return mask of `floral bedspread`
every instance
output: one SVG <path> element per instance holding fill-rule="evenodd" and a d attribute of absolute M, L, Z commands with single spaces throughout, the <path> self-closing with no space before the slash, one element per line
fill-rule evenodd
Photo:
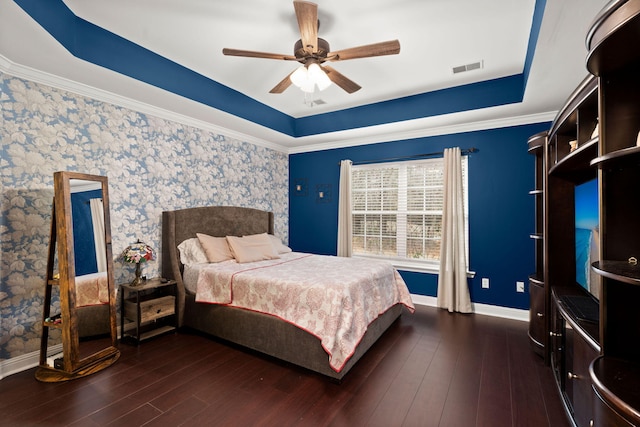
<path fill-rule="evenodd" d="M 76 277 L 75 285 L 76 291 L 76 306 L 79 307 L 85 306 L 107 304 L 109 303 L 108 284 L 106 271 L 101 273 L 94 273 Z"/>
<path fill-rule="evenodd" d="M 196 296 L 198 302 L 222 304 L 243 308 L 276 316 L 301 328 L 318 337 L 329 356 L 330 366 L 339 373 L 355 350 L 371 322 L 397 303 L 403 304 L 413 313 L 414 308 L 407 286 L 399 274 L 391 264 L 373 260 L 293 253 L 284 254 L 280 259 L 243 264 L 231 261 L 214 264 L 201 265 L 198 274 Z"/>

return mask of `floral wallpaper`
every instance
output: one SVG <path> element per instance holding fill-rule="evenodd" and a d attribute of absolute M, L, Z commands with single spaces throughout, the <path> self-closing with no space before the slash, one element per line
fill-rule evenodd
<path fill-rule="evenodd" d="M 134 273 L 134 266 L 123 263 L 119 256 L 126 246 L 139 238 L 155 248 L 161 260 L 161 211 L 208 205 L 234 205 L 273 211 L 275 216 L 275 234 L 288 242 L 288 154 L 193 127 L 162 119 L 0 73 L 0 132 L 1 150 L 0 267 L 0 361 L 39 350 L 53 191 L 53 173 L 59 169 L 108 176 L 112 235 L 116 283 L 129 281 Z M 160 275 L 159 261 L 146 263 L 143 274 L 152 277 Z"/>

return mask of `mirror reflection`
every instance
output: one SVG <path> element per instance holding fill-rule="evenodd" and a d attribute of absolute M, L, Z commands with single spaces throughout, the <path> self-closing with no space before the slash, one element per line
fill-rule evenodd
<path fill-rule="evenodd" d="M 71 179 L 70 183 L 75 276 L 76 309 L 78 318 L 79 358 L 83 359 L 111 345 L 110 330 L 109 297 L 105 234 L 105 221 L 102 188 L 100 182 L 76 179 Z"/>
<path fill-rule="evenodd" d="M 104 213 L 101 183 L 92 181 L 71 179 L 70 183 L 71 187 L 71 197 L 75 259 L 75 268 L 76 276 L 81 276 L 93 273 L 106 272 L 106 255 Z"/>

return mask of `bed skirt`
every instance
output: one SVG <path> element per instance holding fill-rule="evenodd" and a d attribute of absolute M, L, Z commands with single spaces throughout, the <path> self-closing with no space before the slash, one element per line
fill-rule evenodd
<path fill-rule="evenodd" d="M 203 332 L 311 370 L 340 381 L 351 368 L 402 313 L 404 305 L 396 304 L 370 324 L 354 354 L 347 362 L 341 371 L 337 372 L 329 366 L 327 353 L 322 347 L 319 339 L 294 325 L 273 316 L 239 308 L 211 304 L 197 303 L 193 294 L 187 293 L 185 297 L 184 325 Z"/>

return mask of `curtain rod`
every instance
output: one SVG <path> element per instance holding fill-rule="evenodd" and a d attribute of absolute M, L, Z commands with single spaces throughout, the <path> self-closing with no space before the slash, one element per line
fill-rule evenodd
<path fill-rule="evenodd" d="M 400 157 L 390 158 L 386 158 L 373 160 L 355 161 L 352 163 L 355 165 L 361 165 L 366 164 L 388 162 L 395 161 L 412 160 L 425 158 L 437 156 L 441 156 L 444 154 L 444 150 L 439 152 L 427 153 Z M 465 155 L 477 152 L 479 151 L 476 147 L 461 149 L 461 155 Z"/>

